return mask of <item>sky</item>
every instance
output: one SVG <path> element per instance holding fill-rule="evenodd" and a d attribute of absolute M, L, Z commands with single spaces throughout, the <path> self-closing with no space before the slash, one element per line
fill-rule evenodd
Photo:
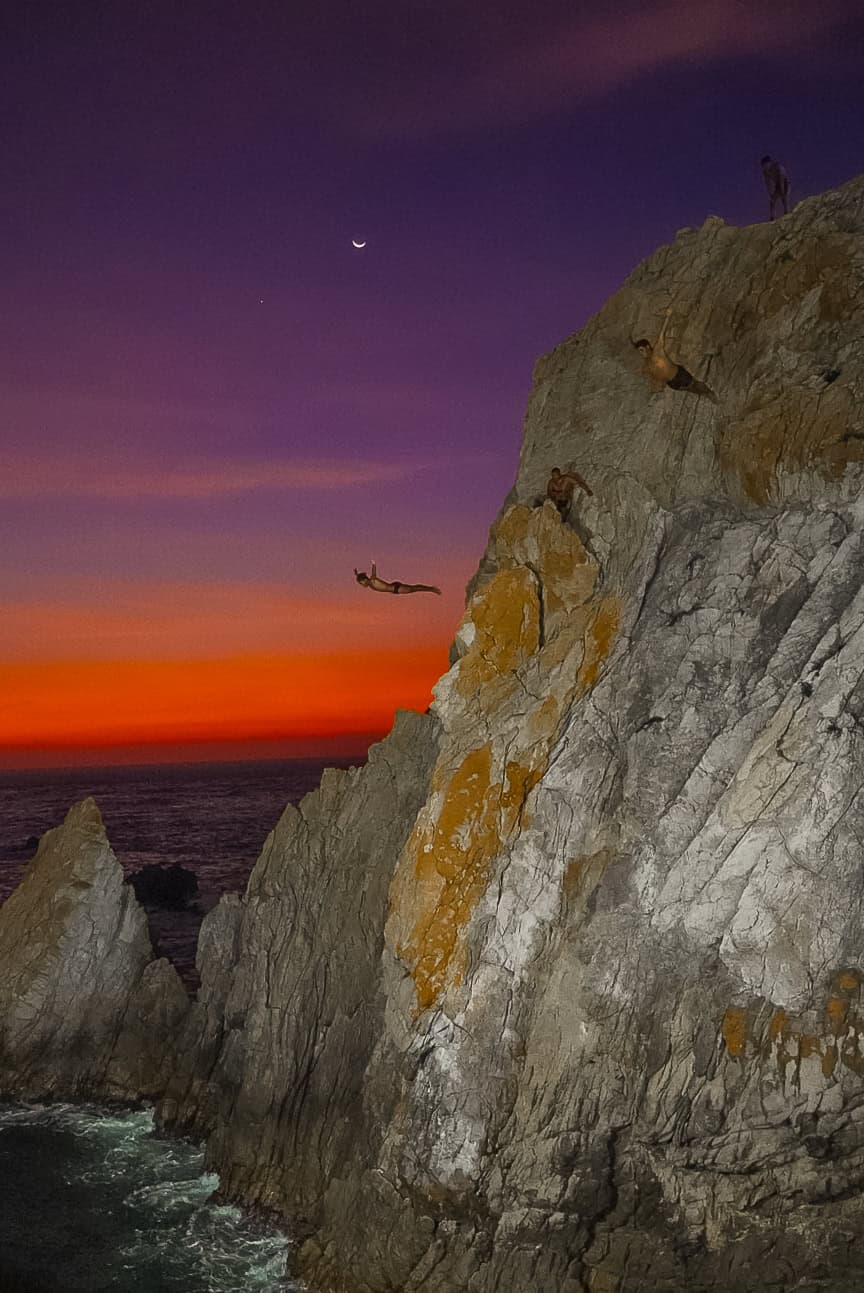
<path fill-rule="evenodd" d="M 796 200 L 843 182 L 862 170 L 864 15 L 858 0 L 495 0 L 330 0 L 38 3 L 7 3 L 0 18 L 0 123 L 4 158 L 0 219 L 0 767 L 359 751 L 391 725 L 395 707 L 426 708 L 462 612 L 465 589 L 514 474 L 534 360 L 585 323 L 644 256 L 712 213 L 738 225 L 766 218 L 759 158 L 768 151 L 788 167 Z M 443 596 L 384 597 L 358 587 L 352 574 L 375 560 L 383 578 L 440 584 Z"/>

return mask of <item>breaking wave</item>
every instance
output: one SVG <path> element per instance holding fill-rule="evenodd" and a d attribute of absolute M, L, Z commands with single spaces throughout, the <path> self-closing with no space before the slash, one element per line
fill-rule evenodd
<path fill-rule="evenodd" d="M 286 1278 L 289 1237 L 230 1206 L 210 1202 L 219 1178 L 205 1172 L 203 1150 L 186 1142 L 157 1139 L 150 1111 L 114 1112 L 92 1106 L 55 1105 L 43 1106 L 0 1106 L 0 1179 L 3 1195 L 3 1224 L 0 1230 L 0 1293 L 242 1293 L 273 1293 L 302 1287 Z"/>

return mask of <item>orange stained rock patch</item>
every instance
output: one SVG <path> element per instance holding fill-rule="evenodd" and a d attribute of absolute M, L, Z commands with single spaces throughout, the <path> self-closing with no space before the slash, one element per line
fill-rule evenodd
<path fill-rule="evenodd" d="M 822 1056 L 822 1045 L 820 1039 L 813 1034 L 803 1033 L 798 1036 L 798 1054 L 800 1059 L 808 1059 L 814 1055 Z"/>
<path fill-rule="evenodd" d="M 620 599 L 615 596 L 609 596 L 602 600 L 589 626 L 585 639 L 584 655 L 578 676 L 579 683 L 587 689 L 591 688 L 597 680 L 603 662 L 612 650 L 620 626 L 622 610 Z"/>
<path fill-rule="evenodd" d="M 760 1040 L 754 1037 L 754 1012 L 741 1007 L 729 1007 L 724 1014 L 722 1030 L 728 1053 L 735 1058 L 742 1058 L 749 1044 L 754 1043 L 751 1053 L 753 1057 L 764 1061 L 774 1057 L 780 1070 L 784 1075 L 790 1064 L 797 1067 L 801 1062 L 816 1057 L 820 1060 L 822 1073 L 827 1078 L 832 1077 L 839 1062 L 848 1070 L 864 1078 L 864 1057 L 861 1052 L 860 1019 L 851 1009 L 848 1001 L 832 993 L 824 1006 L 825 1032 L 821 1036 L 802 1028 L 803 1019 L 791 1018 L 782 1007 L 774 1010 Z M 835 976 L 834 983 L 858 987 L 861 981 L 857 971 L 845 971 Z"/>
<path fill-rule="evenodd" d="M 508 510 L 498 523 L 494 532 L 494 551 L 499 570 L 524 565 L 535 571 L 542 584 L 546 613 L 572 609 L 585 602 L 592 594 L 597 576 L 597 564 L 589 555 L 575 530 L 563 523 L 554 507 L 550 504 L 533 510 L 519 504 Z"/>
<path fill-rule="evenodd" d="M 769 1036 L 772 1041 L 782 1038 L 787 1025 L 787 1014 L 784 1009 L 778 1008 L 771 1017 L 769 1028 Z"/>
<path fill-rule="evenodd" d="M 475 640 L 460 664 L 458 687 L 462 695 L 473 695 L 482 684 L 499 675 L 512 672 L 538 649 L 540 641 L 540 609 L 535 576 L 526 568 L 522 567 L 499 572 L 477 597 L 470 614 L 475 627 Z"/>
<path fill-rule="evenodd" d="M 448 780 L 437 821 L 418 824 L 409 846 L 415 859 L 416 893 L 422 896 L 421 907 L 407 941 L 397 948 L 397 955 L 412 968 L 419 1011 L 433 1005 L 449 982 L 457 980 L 461 970 L 460 939 L 489 880 L 491 869 L 503 843 L 518 821 L 527 795 L 542 774 L 542 768 L 523 766 L 514 762 L 507 764 L 502 782 L 492 780 L 492 752 L 489 744 L 471 752 Z"/>
<path fill-rule="evenodd" d="M 837 996 L 830 996 L 826 1004 L 825 1011 L 828 1024 L 835 1036 L 845 1029 L 849 1008 L 848 1002 Z"/>
<path fill-rule="evenodd" d="M 750 1021 L 747 1010 L 740 1007 L 728 1007 L 724 1014 L 721 1029 L 728 1054 L 735 1058 L 743 1057 L 750 1034 Z"/>
<path fill-rule="evenodd" d="M 527 538 L 532 517 L 532 510 L 523 505 L 517 505 L 507 510 L 498 522 L 495 529 L 494 536 L 499 552 L 503 548 L 512 552 Z"/>

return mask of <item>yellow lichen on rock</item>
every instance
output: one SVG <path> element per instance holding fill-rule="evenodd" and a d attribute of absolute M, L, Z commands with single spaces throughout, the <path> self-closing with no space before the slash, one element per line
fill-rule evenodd
<path fill-rule="evenodd" d="M 471 752 L 448 780 L 436 818 L 420 817 L 408 849 L 414 859 L 417 885 L 413 927 L 406 941 L 397 946 L 397 955 L 411 967 L 416 989 L 417 1005 L 422 1010 L 434 1004 L 449 981 L 455 980 L 454 956 L 472 913 L 487 884 L 491 867 L 503 841 L 517 825 L 526 797 L 543 770 L 509 761 L 502 779 L 492 779 L 492 747 L 486 745 Z"/>
<path fill-rule="evenodd" d="M 740 1007 L 728 1007 L 725 1012 L 722 1021 L 721 1030 L 728 1054 L 734 1058 L 743 1058 L 750 1033 L 750 1023 L 747 1011 Z"/>
<path fill-rule="evenodd" d="M 861 1052 L 861 1017 L 852 1009 L 863 979 L 856 968 L 846 968 L 835 973 L 831 981 L 833 990 L 826 995 L 822 1009 L 814 1006 L 797 1016 L 790 1016 L 786 1009 L 778 1006 L 767 1015 L 763 1007 L 770 1004 L 757 999 L 749 1007 L 729 1006 L 723 1015 L 721 1030 L 728 1054 L 735 1059 L 749 1058 L 758 1063 L 774 1062 L 785 1082 L 790 1064 L 800 1080 L 800 1064 L 815 1057 L 820 1060 L 822 1073 L 826 1079 L 833 1078 L 838 1065 L 864 1077 L 864 1057 Z"/>
<path fill-rule="evenodd" d="M 597 564 L 589 555 L 575 530 L 562 522 L 553 504 L 549 501 L 541 507 L 531 508 L 521 505 L 514 506 L 506 511 L 493 530 L 491 548 L 499 571 L 521 566 L 529 568 L 537 577 L 542 595 L 546 632 L 550 636 L 561 617 L 588 600 L 593 592 L 597 576 Z"/>
<path fill-rule="evenodd" d="M 827 1000 L 825 1011 L 828 1025 L 833 1034 L 837 1036 L 845 1030 L 849 1007 L 848 1001 L 836 996 L 832 996 Z"/>
<path fill-rule="evenodd" d="M 585 637 L 585 644 L 583 660 L 578 673 L 578 681 L 586 689 L 591 688 L 597 680 L 602 664 L 612 650 L 621 622 L 621 606 L 620 599 L 614 596 L 608 596 L 601 601 L 592 619 Z"/>
<path fill-rule="evenodd" d="M 460 664 L 458 688 L 462 695 L 470 695 L 485 683 L 502 674 L 511 673 L 532 654 L 536 651 L 540 643 L 540 607 L 536 579 L 527 568 L 514 568 L 497 574 L 475 599 L 470 611 L 474 627 L 474 641 Z"/>
<path fill-rule="evenodd" d="M 495 530 L 496 573 L 474 594 L 459 634 L 465 651 L 449 676 L 436 689 L 436 700 L 447 712 L 446 737 L 432 781 L 432 793 L 415 826 L 391 885 L 387 935 L 390 945 L 412 974 L 419 1011 L 433 1006 L 447 988 L 461 983 L 468 963 L 468 930 L 473 913 L 517 830 L 526 826 L 523 806 L 544 772 L 563 716 L 576 695 L 592 686 L 614 642 L 621 619 L 620 601 L 613 596 L 591 600 L 598 571 L 575 532 L 564 524 L 552 504 L 541 508 L 515 506 L 504 513 Z M 496 731 L 499 737 L 478 747 L 476 731 Z"/>

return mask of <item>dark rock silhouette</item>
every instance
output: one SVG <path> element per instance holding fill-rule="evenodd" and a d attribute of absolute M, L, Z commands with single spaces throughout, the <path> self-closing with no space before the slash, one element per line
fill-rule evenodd
<path fill-rule="evenodd" d="M 63 825 L 45 832 L 20 884 L 0 909 L 0 1095 L 36 1098 L 42 1096 L 123 1099 L 152 1097 L 161 1092 L 173 1062 L 173 1039 L 189 1004 L 175 970 L 167 961 L 154 959 L 144 915 L 110 847 L 96 803 L 88 798 L 70 810 Z"/>
<path fill-rule="evenodd" d="M 142 868 L 128 877 L 139 901 L 146 906 L 175 910 L 186 908 L 198 895 L 198 883 L 196 874 L 178 863 L 169 865 L 153 864 Z"/>

